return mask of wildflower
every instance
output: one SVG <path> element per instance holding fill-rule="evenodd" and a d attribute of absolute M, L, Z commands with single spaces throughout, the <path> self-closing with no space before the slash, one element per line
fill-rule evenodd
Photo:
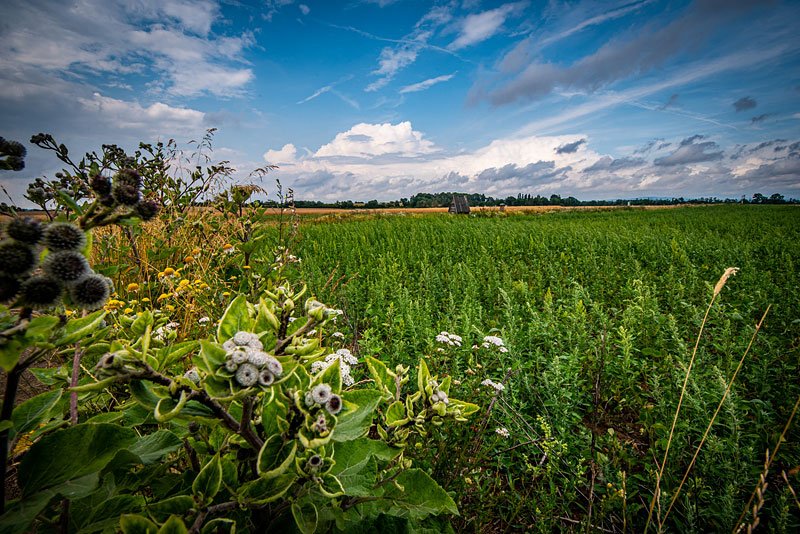
<path fill-rule="evenodd" d="M 184 258 L 184 262 L 188 264 L 193 263 L 195 260 L 193 256 L 189 255 Z"/>
<path fill-rule="evenodd" d="M 335 394 L 333 394 L 327 402 L 325 407 L 330 414 L 334 415 L 338 414 L 341 410 L 343 405 L 341 397 Z"/>
<path fill-rule="evenodd" d="M 191 252 L 192 257 L 193 256 L 197 256 L 200 255 L 202 251 L 201 250 L 199 247 L 195 247 Z"/>
<path fill-rule="evenodd" d="M 49 307 L 57 303 L 63 291 L 63 286 L 57 279 L 47 276 L 34 276 L 23 282 L 19 287 L 20 300 L 27 306 L 33 308 L 40 309 Z"/>
<path fill-rule="evenodd" d="M 331 397 L 332 393 L 331 387 L 326 384 L 320 384 L 311 389 L 311 396 L 315 403 L 319 404 L 323 404 L 327 402 Z"/>
<path fill-rule="evenodd" d="M 75 282 L 91 272 L 88 262 L 84 256 L 78 252 L 71 250 L 62 250 L 48 255 L 44 261 L 42 267 L 45 272 L 50 276 L 66 283 L 70 283 Z M 108 295 L 103 300 L 108 299 Z"/>
<path fill-rule="evenodd" d="M 228 297 L 232 294 L 230 292 L 226 291 L 222 293 L 222 296 L 224 297 Z"/>
<path fill-rule="evenodd" d="M 490 387 L 494 389 L 498 392 L 501 392 L 505 390 L 505 388 L 504 384 L 500 383 L 496 383 L 490 379 L 486 379 L 481 382 L 481 386 L 485 386 Z"/>
<path fill-rule="evenodd" d="M 163 326 L 158 328 L 153 332 L 153 336 L 155 340 L 161 341 L 165 341 L 167 338 L 169 333 L 175 331 L 180 324 L 176 322 L 169 322 Z"/>
<path fill-rule="evenodd" d="M 10 221 L 6 228 L 7 235 L 15 240 L 31 245 L 36 245 L 41 239 L 43 232 L 40 223 L 34 219 L 27 217 L 22 218 L 15 218 Z"/>
<path fill-rule="evenodd" d="M 312 455 L 309 459 L 307 463 L 307 470 L 315 472 L 321 468 L 323 464 L 323 460 L 321 456 L 317 455 Z"/>
<path fill-rule="evenodd" d="M 139 290 L 139 284 L 135 283 L 131 283 L 127 285 L 127 291 L 130 292 L 135 292 Z"/>
<path fill-rule="evenodd" d="M 172 312 L 174 312 L 176 309 L 177 308 L 173 305 L 169 304 L 168 303 L 165 307 L 166 310 Z"/>
<path fill-rule="evenodd" d="M 500 427 L 495 429 L 496 434 L 504 438 L 509 438 L 510 434 L 507 428 L 503 427 Z"/>
<path fill-rule="evenodd" d="M 210 317 L 206 316 L 205 316 L 198 319 L 198 324 L 203 325 L 205 325 L 211 322 L 211 321 Z"/>
<path fill-rule="evenodd" d="M 336 331 L 338 332 L 333 332 L 331 335 L 331 337 L 340 339 L 344 339 L 345 335 L 341 332 Z"/>
<path fill-rule="evenodd" d="M 184 279 L 179 282 L 178 287 L 180 289 L 184 289 L 188 287 L 191 283 L 189 280 L 185 279 Z"/>
<path fill-rule="evenodd" d="M 233 360 L 237 364 L 242 364 L 249 361 L 250 354 L 246 347 L 236 347 L 231 351 L 226 354 L 226 358 Z"/>
<path fill-rule="evenodd" d="M 312 407 L 315 403 L 314 399 L 311 393 L 312 392 L 306 392 L 304 397 L 305 403 L 307 407 Z"/>
<path fill-rule="evenodd" d="M 235 249 L 234 246 L 229 243 L 225 243 L 222 248 L 223 252 L 230 255 L 231 254 L 235 253 Z"/>
<path fill-rule="evenodd" d="M 150 199 L 145 199 L 138 203 L 135 209 L 136 213 L 142 220 L 146 222 L 152 220 L 159 212 L 161 207 L 157 201 Z"/>
<path fill-rule="evenodd" d="M 328 429 L 327 424 L 327 420 L 323 412 L 319 414 L 319 415 L 311 427 L 312 431 L 319 434 L 325 433 Z"/>
<path fill-rule="evenodd" d="M 159 302 L 163 300 L 169 299 L 171 295 L 170 294 L 162 293 L 162 295 L 161 293 L 157 299 L 157 302 Z"/>
<path fill-rule="evenodd" d="M 107 177 L 100 174 L 97 174 L 90 177 L 89 183 L 90 187 L 98 196 L 103 197 L 108 197 L 111 193 L 111 180 Z"/>
<path fill-rule="evenodd" d="M 145 297 L 140 300 L 144 303 L 148 303 L 151 302 L 150 298 L 146 297 Z"/>
<path fill-rule="evenodd" d="M 449 345 L 450 346 L 455 346 L 460 347 L 463 341 L 461 337 L 455 334 L 451 334 L 445 331 L 441 331 L 435 338 L 437 342 Z"/>
<path fill-rule="evenodd" d="M 121 183 L 116 183 L 112 190 L 112 198 L 119 204 L 127 206 L 136 206 L 140 201 L 140 192 L 138 188 L 132 185 Z"/>
<path fill-rule="evenodd" d="M 133 169 L 129 168 L 125 168 L 120 170 L 114 177 L 115 184 L 120 185 L 128 185 L 137 188 L 141 187 L 141 178 L 139 174 Z"/>
<path fill-rule="evenodd" d="M 110 288 L 108 283 L 106 277 L 96 274 L 89 274 L 70 287 L 70 298 L 76 305 L 90 311 L 99 309 L 105 304 L 110 295 Z"/>
<path fill-rule="evenodd" d="M 317 373 L 327 368 L 339 359 L 340 374 L 343 384 L 349 386 L 354 385 L 354 380 L 351 374 L 351 365 L 358 365 L 358 359 L 347 349 L 343 348 L 336 351 L 336 353 L 327 355 L 323 361 L 317 361 L 312 364 L 312 372 Z"/>
<path fill-rule="evenodd" d="M 164 269 L 163 274 L 164 276 L 169 277 L 174 277 L 177 273 L 177 272 L 174 268 L 168 267 Z"/>
<path fill-rule="evenodd" d="M 32 270 L 36 265 L 36 257 L 33 250 L 30 246 L 10 238 L 0 242 L 0 272 L 8 275 L 17 276 L 25 275 Z"/>
<path fill-rule="evenodd" d="M 125 314 L 131 314 L 135 311 L 132 308 L 128 307 L 129 308 L 125 308 L 124 311 Z"/>
<path fill-rule="evenodd" d="M 236 379 L 239 384 L 245 387 L 249 387 L 255 385 L 259 378 L 259 372 L 257 368 L 251 364 L 245 363 L 238 367 L 236 374 Z"/>
<path fill-rule="evenodd" d="M 64 222 L 55 222 L 49 224 L 45 229 L 43 233 L 43 242 L 46 247 L 52 251 L 61 250 L 81 250 L 86 244 L 86 236 L 83 231 L 73 224 Z"/>
<path fill-rule="evenodd" d="M 248 345 L 250 341 L 253 334 L 243 331 L 239 331 L 234 335 L 232 339 L 236 345 L 240 346 L 244 346 Z"/>

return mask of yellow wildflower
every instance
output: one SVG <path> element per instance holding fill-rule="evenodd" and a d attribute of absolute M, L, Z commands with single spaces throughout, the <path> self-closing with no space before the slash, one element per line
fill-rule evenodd
<path fill-rule="evenodd" d="M 134 292 L 139 290 L 139 285 L 136 283 L 131 283 L 127 285 L 127 291 L 130 292 Z"/>
<path fill-rule="evenodd" d="M 190 255 L 184 258 L 184 262 L 188 264 L 194 262 L 194 257 Z"/>
<path fill-rule="evenodd" d="M 231 293 L 227 291 L 226 291 L 222 293 L 222 296 L 225 297 L 229 297 Z"/>
<path fill-rule="evenodd" d="M 171 312 L 174 311 L 175 311 L 175 306 L 171 305 L 166 305 L 166 309 Z"/>
<path fill-rule="evenodd" d="M 171 268 L 172 267 L 168 267 L 163 271 L 165 276 L 174 276 L 176 273 L 175 269 Z"/>
<path fill-rule="evenodd" d="M 162 293 L 157 299 L 157 301 L 161 301 L 170 298 L 171 295 L 164 293 Z"/>
<path fill-rule="evenodd" d="M 201 251 L 202 250 L 198 247 L 195 247 L 191 252 L 192 255 L 195 256 L 200 255 Z"/>
<path fill-rule="evenodd" d="M 134 312 L 134 310 L 132 308 L 128 307 L 129 308 L 125 308 L 124 313 L 126 314 L 130 314 Z"/>
<path fill-rule="evenodd" d="M 144 303 L 147 303 L 151 301 L 148 297 L 145 297 L 140 300 Z"/>
<path fill-rule="evenodd" d="M 181 289 L 188 287 L 190 285 L 190 281 L 186 279 L 184 279 L 180 281 L 178 285 L 178 288 Z"/>

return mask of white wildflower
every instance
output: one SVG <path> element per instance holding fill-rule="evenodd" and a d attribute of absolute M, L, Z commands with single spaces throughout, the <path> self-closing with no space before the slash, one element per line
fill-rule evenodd
<path fill-rule="evenodd" d="M 486 379 L 481 382 L 481 386 L 485 386 L 490 387 L 494 389 L 498 392 L 501 392 L 505 390 L 505 388 L 504 384 L 495 382 L 490 379 Z"/>
<path fill-rule="evenodd" d="M 198 324 L 203 325 L 210 323 L 211 319 L 209 318 L 211 317 L 205 316 L 198 319 Z"/>
<path fill-rule="evenodd" d="M 483 340 L 484 341 L 483 346 L 487 349 L 489 345 L 493 345 L 499 347 L 504 346 L 504 342 L 501 337 L 491 336 L 485 336 Z"/>
<path fill-rule="evenodd" d="M 510 434 L 507 428 L 503 427 L 495 428 L 495 432 L 500 436 L 504 438 L 509 438 Z"/>
<path fill-rule="evenodd" d="M 338 332 L 333 332 L 331 335 L 331 337 L 339 339 L 344 339 L 345 335 L 341 332 L 336 331 Z"/>

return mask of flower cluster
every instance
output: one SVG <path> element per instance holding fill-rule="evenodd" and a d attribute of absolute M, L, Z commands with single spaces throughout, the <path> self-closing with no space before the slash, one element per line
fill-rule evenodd
<path fill-rule="evenodd" d="M 490 335 L 483 338 L 482 348 L 489 348 L 496 347 L 499 352 L 507 354 L 508 350 L 504 343 L 503 339 L 497 336 Z"/>
<path fill-rule="evenodd" d="M 509 438 L 510 434 L 510 433 L 507 428 L 503 427 L 499 427 L 495 429 L 496 434 L 497 434 L 503 438 Z"/>
<path fill-rule="evenodd" d="M 481 382 L 481 385 L 484 386 L 490 387 L 494 389 L 498 392 L 501 392 L 505 390 L 505 386 L 501 383 L 497 383 L 487 378 Z"/>
<path fill-rule="evenodd" d="M 74 305 L 87 310 L 96 310 L 104 306 L 113 291 L 111 279 L 93 272 L 82 250 L 86 245 L 86 234 L 72 223 L 54 222 L 44 227 L 36 220 L 29 218 L 14 218 L 6 227 L 7 238 L 0 243 L 0 302 L 13 303 L 36 309 L 42 309 L 57 305 L 65 291 Z M 48 253 L 39 267 L 38 260 L 40 247 L 47 247 Z"/>
<path fill-rule="evenodd" d="M 341 348 L 334 353 L 326 356 L 324 360 L 317 361 L 312 364 L 312 372 L 317 373 L 326 369 L 331 365 L 338 360 L 342 382 L 346 386 L 351 386 L 355 383 L 351 373 L 351 365 L 358 365 L 358 360 L 347 348 Z"/>
<path fill-rule="evenodd" d="M 141 193 L 142 179 L 134 169 L 126 168 L 119 170 L 112 179 L 99 173 L 90 177 L 89 182 L 90 187 L 97 197 L 100 204 L 111 210 L 118 208 L 122 208 L 145 221 L 153 219 L 160 210 L 160 206 L 156 201 L 142 198 Z"/>
<path fill-rule="evenodd" d="M 341 397 L 333 392 L 329 384 L 318 384 L 305 394 L 304 398 L 306 406 L 310 408 L 319 407 L 323 407 L 332 415 L 336 415 L 341 411 L 343 404 Z M 319 417 L 315 424 L 320 422 Z M 314 430 L 319 430 L 319 428 L 314 428 Z M 322 415 L 324 420 L 324 413 Z"/>
<path fill-rule="evenodd" d="M 452 346 L 460 347 L 462 344 L 462 339 L 459 335 L 449 333 L 445 331 L 441 331 L 436 337 L 436 341 L 447 345 Z"/>
<path fill-rule="evenodd" d="M 273 356 L 263 351 L 263 345 L 256 334 L 248 332 L 240 331 L 222 345 L 226 352 L 224 368 L 233 375 L 236 382 L 243 387 L 259 386 L 268 387 L 272 385 L 276 379 L 281 377 L 283 370 L 281 363 Z"/>

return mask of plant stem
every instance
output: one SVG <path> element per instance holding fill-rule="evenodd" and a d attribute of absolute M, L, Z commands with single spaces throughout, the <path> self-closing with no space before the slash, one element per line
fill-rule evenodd
<path fill-rule="evenodd" d="M 7 375 L 6 388 L 4 395 L 2 409 L 0 412 L 0 421 L 10 420 L 13 412 L 14 404 L 21 375 L 25 368 L 17 364 Z M 0 516 L 5 512 L 5 486 L 7 473 L 9 437 L 10 429 L 0 432 L 0 458 L 2 461 L 2 466 L 0 466 Z"/>

